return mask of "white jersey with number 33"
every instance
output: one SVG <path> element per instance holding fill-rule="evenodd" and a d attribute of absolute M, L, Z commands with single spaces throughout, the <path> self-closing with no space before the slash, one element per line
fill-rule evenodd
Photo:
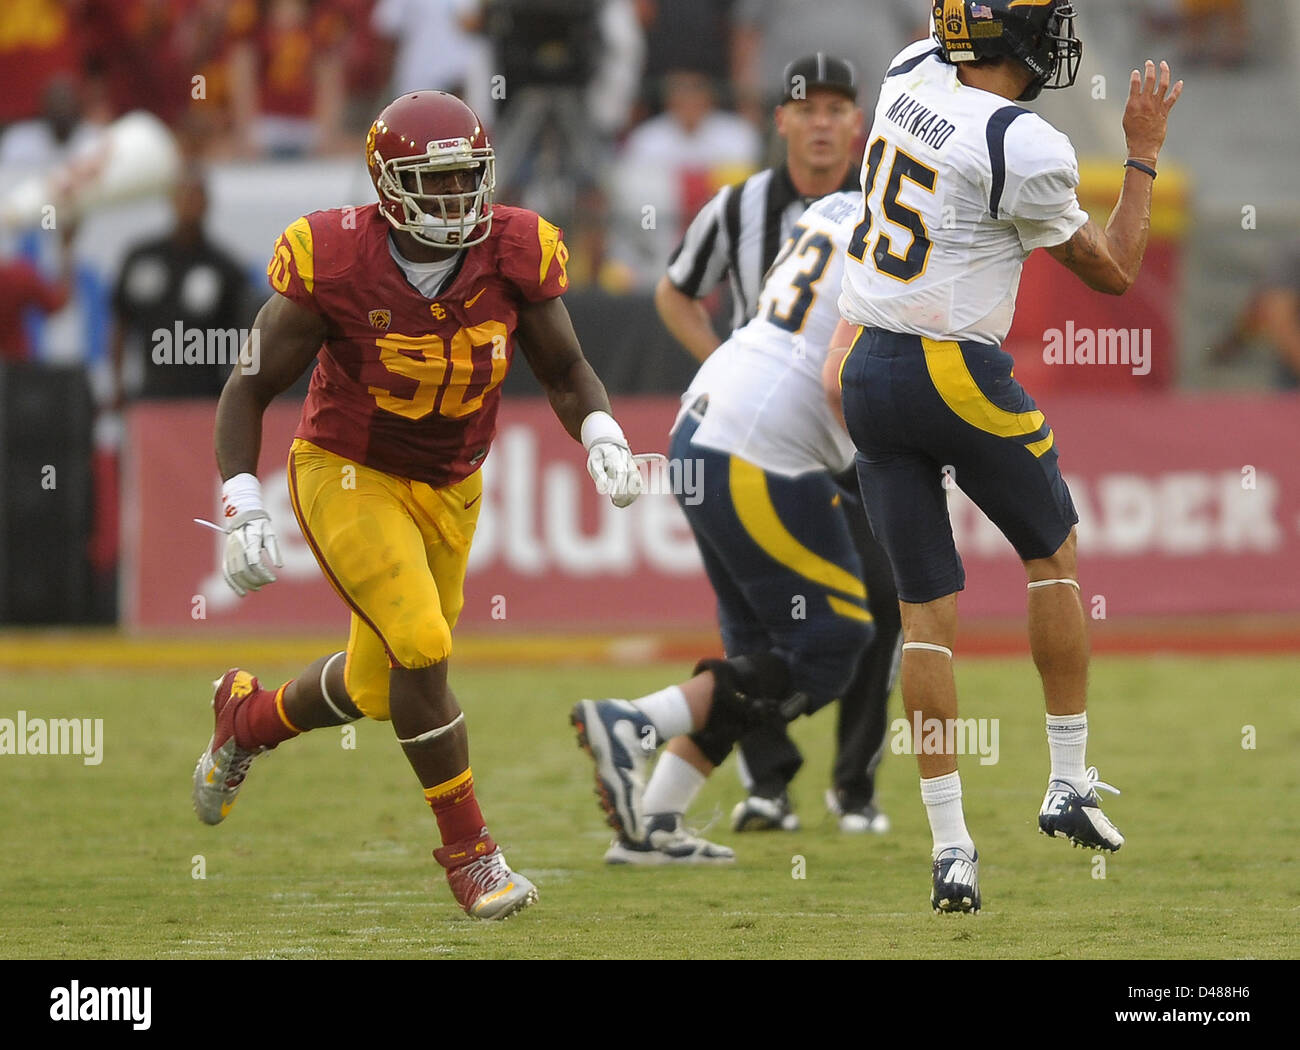
<path fill-rule="evenodd" d="M 840 320 L 837 302 L 847 245 L 861 215 L 861 194 L 841 191 L 819 199 L 804 212 L 764 280 L 754 319 L 740 328 L 705 361 L 682 400 L 689 405 L 704 393 L 709 396 L 709 408 L 694 437 L 696 444 L 741 457 L 770 472 L 790 477 L 814 470 L 844 471 L 853 463 L 854 448 L 843 426 L 832 416 L 822 388 L 821 373 L 831 338 Z"/>
<path fill-rule="evenodd" d="M 1011 325 L 1023 263 L 1033 248 L 1060 245 L 1088 221 L 1077 200 L 1078 165 L 1070 140 L 1041 118 L 998 95 L 963 85 L 932 41 L 920 41 L 897 55 L 884 81 L 863 163 L 864 215 L 849 245 L 839 310 L 850 323 L 939 339 L 1001 344 Z"/>

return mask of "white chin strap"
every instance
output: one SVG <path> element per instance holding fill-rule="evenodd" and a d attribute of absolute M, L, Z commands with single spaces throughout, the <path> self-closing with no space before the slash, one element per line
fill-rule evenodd
<path fill-rule="evenodd" d="M 426 212 L 419 212 L 418 226 L 413 224 L 408 225 L 408 231 L 418 239 L 440 245 L 459 248 L 461 241 L 449 239 L 451 234 L 459 234 L 463 240 L 473 231 L 478 222 L 477 210 L 471 207 L 462 220 L 450 221 Z"/>

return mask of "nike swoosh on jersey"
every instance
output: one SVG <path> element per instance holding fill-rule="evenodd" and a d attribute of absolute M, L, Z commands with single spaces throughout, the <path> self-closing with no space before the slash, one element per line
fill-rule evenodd
<path fill-rule="evenodd" d="M 470 500 L 464 503 L 464 509 L 468 509 L 474 505 L 480 499 L 482 494 L 480 493 Z"/>
<path fill-rule="evenodd" d="M 464 303 L 465 308 L 471 308 L 485 292 L 487 288 L 483 288 L 470 299 L 466 300 Z"/>

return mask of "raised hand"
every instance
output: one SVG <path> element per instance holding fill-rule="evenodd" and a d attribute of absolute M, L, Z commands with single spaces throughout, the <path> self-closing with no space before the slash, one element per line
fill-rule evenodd
<path fill-rule="evenodd" d="M 1131 74 L 1129 95 L 1123 120 L 1130 158 L 1154 164 L 1165 141 L 1168 117 L 1185 87 L 1181 79 L 1170 89 L 1171 73 L 1169 65 L 1164 60 L 1160 63 L 1158 80 L 1155 62 L 1147 60 L 1144 74 L 1135 69 Z"/>

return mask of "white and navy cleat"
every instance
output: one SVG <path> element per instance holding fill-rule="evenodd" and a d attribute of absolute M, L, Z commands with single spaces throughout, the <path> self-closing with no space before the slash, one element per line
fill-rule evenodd
<path fill-rule="evenodd" d="M 933 862 L 931 904 L 935 911 L 953 913 L 978 913 L 981 903 L 978 882 L 978 851 L 967 851 L 961 847 L 949 847 L 939 852 Z"/>
<path fill-rule="evenodd" d="M 1038 818 L 1039 831 L 1047 836 L 1067 838 L 1073 845 L 1110 852 L 1118 851 L 1125 841 L 1124 837 L 1100 809 L 1099 788 L 1119 795 L 1118 789 L 1099 780 L 1096 767 L 1090 767 L 1087 771 L 1086 793 L 1081 793 L 1075 785 L 1067 781 L 1056 779 L 1050 781 Z"/>
<path fill-rule="evenodd" d="M 648 763 L 657 743 L 653 725 L 643 713 L 625 700 L 598 700 L 582 700 L 572 708 L 570 720 L 577 732 L 579 745 L 591 756 L 596 765 L 597 796 L 611 826 L 620 832 L 621 838 L 640 843 L 645 839 L 645 823 L 641 803 L 645 788 Z"/>
<path fill-rule="evenodd" d="M 639 843 L 622 836 L 614 841 L 605 855 L 605 864 L 616 865 L 729 864 L 735 861 L 734 851 L 727 847 L 710 842 L 685 829 L 681 814 L 655 814 L 646 819 L 646 839 Z"/>

